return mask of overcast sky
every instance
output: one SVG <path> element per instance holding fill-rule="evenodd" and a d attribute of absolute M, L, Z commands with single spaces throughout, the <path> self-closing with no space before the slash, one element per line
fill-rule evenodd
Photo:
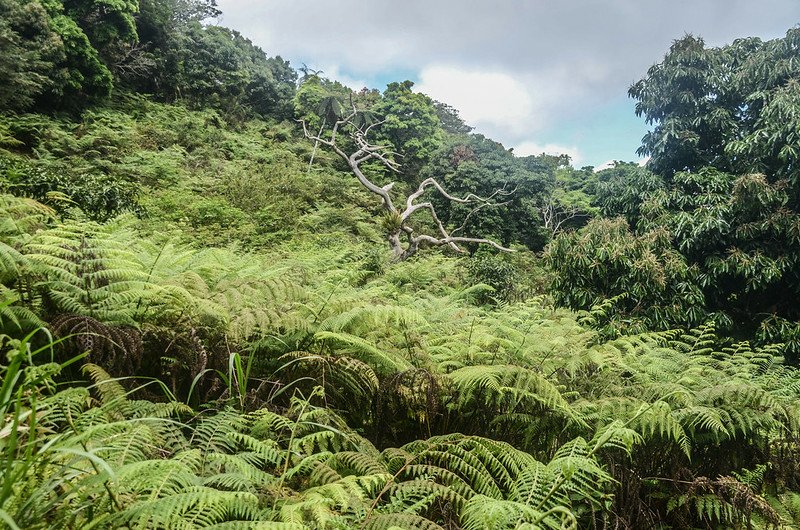
<path fill-rule="evenodd" d="M 702 36 L 709 45 L 721 45 L 743 36 L 758 36 L 765 39 L 783 36 L 787 29 L 800 23 L 800 0 L 607 0 L 360 0 L 217 0 L 223 13 L 219 23 L 237 30 L 271 55 L 280 55 L 296 68 L 304 64 L 352 87 L 384 88 L 387 82 L 411 79 L 418 90 L 459 109 L 464 119 L 479 131 L 524 155 L 563 151 L 573 157 L 576 166 L 601 164 L 609 160 L 637 160 L 635 151 L 646 128 L 643 120 L 634 116 L 633 101 L 627 98 L 627 87 L 643 76 L 650 65 L 661 60 L 672 41 L 688 33 Z"/>

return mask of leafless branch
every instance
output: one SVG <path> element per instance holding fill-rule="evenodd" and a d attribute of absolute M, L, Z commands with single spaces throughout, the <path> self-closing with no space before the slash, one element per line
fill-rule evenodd
<path fill-rule="evenodd" d="M 141 78 L 150 75 L 154 68 L 157 66 L 154 58 L 149 54 L 145 46 L 138 44 L 121 47 L 117 50 L 117 56 L 110 68 L 119 76 L 130 78 Z"/>
<path fill-rule="evenodd" d="M 492 240 L 484 238 L 462 237 L 448 236 L 450 237 L 437 239 L 427 235 L 421 235 L 417 237 L 421 240 L 428 242 L 435 246 L 447 245 L 451 245 L 455 243 L 464 243 L 487 244 L 501 251 L 508 252 L 514 252 L 514 250 L 501 245 Z"/>
<path fill-rule="evenodd" d="M 545 228 L 549 230 L 553 236 L 560 232 L 564 224 L 573 219 L 584 218 L 589 216 L 579 206 L 565 206 L 554 202 L 550 202 L 540 209 Z"/>
<path fill-rule="evenodd" d="M 396 223 L 387 235 L 395 260 L 402 261 L 415 254 L 422 244 L 434 246 L 447 246 L 457 252 L 464 252 L 459 244 L 469 243 L 489 245 L 499 250 L 509 252 L 514 251 L 490 239 L 459 236 L 453 234 L 464 229 L 468 220 L 481 209 L 506 204 L 507 202 L 496 202 L 494 198 L 512 195 L 516 190 L 499 189 L 486 198 L 472 193 L 459 197 L 452 195 L 434 178 L 425 179 L 405 200 L 405 209 L 401 212 L 395 207 L 390 193 L 394 182 L 381 187 L 372 182 L 364 173 L 360 166 L 370 160 L 377 160 L 392 172 L 399 172 L 401 166 L 394 160 L 400 156 L 387 146 L 371 143 L 367 137 L 370 132 L 381 125 L 385 120 L 374 122 L 365 127 L 356 126 L 355 119 L 359 111 L 351 98 L 352 112 L 336 121 L 332 126 L 328 138 L 321 133 L 315 135 L 310 132 L 304 120 L 300 120 L 305 138 L 329 147 L 346 162 L 361 185 L 382 199 L 382 208 L 390 215 L 396 218 Z M 475 208 L 469 212 L 463 223 L 451 233 L 438 216 L 434 206 L 431 202 L 414 203 L 432 187 L 447 200 L 461 204 L 476 204 Z M 410 224 L 410 219 L 417 211 L 428 210 L 437 228 L 438 236 L 426 234 L 416 234 Z M 348 155 L 337 143 L 337 135 L 346 129 L 355 145 L 356 150 Z M 402 234 L 407 241 L 405 247 L 400 239 Z"/>
<path fill-rule="evenodd" d="M 471 210 L 465 217 L 461 225 L 451 231 L 451 234 L 455 234 L 465 229 L 469 220 L 472 216 L 480 211 L 485 208 L 490 207 L 503 206 L 507 205 L 511 201 L 504 201 L 506 202 L 493 203 L 485 202 L 480 204 Z"/>

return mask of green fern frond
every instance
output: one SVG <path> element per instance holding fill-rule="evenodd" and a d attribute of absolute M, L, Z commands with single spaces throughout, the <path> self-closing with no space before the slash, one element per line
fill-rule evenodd
<path fill-rule="evenodd" d="M 385 514 L 379 513 L 371 516 L 362 526 L 365 530 L 417 530 L 443 530 L 443 527 L 421 516 L 411 513 L 397 513 Z"/>
<path fill-rule="evenodd" d="M 457 388 L 461 407 L 465 408 L 470 403 L 480 398 L 482 402 L 479 406 L 491 406 L 500 413 L 521 412 L 530 414 L 542 410 L 556 413 L 576 422 L 581 422 L 557 387 L 541 374 L 533 370 L 511 365 L 504 366 L 480 366 L 466 367 L 452 372 L 448 375 Z M 476 397 L 482 394 L 482 398 Z"/>
<path fill-rule="evenodd" d="M 253 520 L 258 514 L 258 498 L 251 493 L 237 492 L 226 492 L 200 486 L 192 486 L 178 493 L 136 503 L 113 516 L 112 520 L 114 524 L 143 528 L 162 528 L 189 529 L 203 528 L 214 524 L 231 520 Z"/>

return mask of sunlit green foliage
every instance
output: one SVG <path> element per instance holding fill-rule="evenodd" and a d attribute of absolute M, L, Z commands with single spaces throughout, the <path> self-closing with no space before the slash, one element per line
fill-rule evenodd
<path fill-rule="evenodd" d="M 800 351 L 796 158 L 796 29 L 770 43 L 751 39 L 708 51 L 696 37 L 683 38 L 632 92 L 655 129 L 644 141 L 650 168 L 621 163 L 599 173 L 570 167 L 568 156 L 521 156 L 470 130 L 454 109 L 415 91 L 410 81 L 356 92 L 304 66 L 300 84 L 286 61 L 268 56 L 236 32 L 205 22 L 219 14 L 214 0 L 122 1 L 0 1 L 0 71 L 9 81 L 0 91 L 0 526 L 15 528 L 204 528 L 337 529 L 791 528 L 800 522 L 800 373 L 783 359 Z M 392 264 L 374 203 L 330 154 L 305 141 L 295 117 L 316 131 L 329 127 L 355 106 L 359 123 L 376 123 L 377 139 L 403 167 L 394 194 L 434 176 L 454 194 L 479 193 L 501 204 L 471 210 L 445 200 L 435 203 L 443 223 L 459 234 L 479 233 L 519 247 L 513 255 L 481 251 L 459 258 L 431 250 Z M 364 167 L 382 184 L 390 178 L 386 166 Z M 71 116 L 46 114 L 63 108 L 82 111 Z"/>
<path fill-rule="evenodd" d="M 296 308 L 303 317 L 265 323 L 281 335 L 256 341 L 251 369 L 220 367 L 225 381 L 242 376 L 253 385 L 243 402 L 252 412 L 244 414 L 227 409 L 194 420 L 183 404 L 157 405 L 124 397 L 126 392 L 97 368 L 89 367 L 102 403 L 99 409 L 86 409 L 87 396 L 68 388 L 53 396 L 43 387 L 35 407 L 70 407 L 73 427 L 48 413 L 48 429 L 65 433 L 54 439 L 56 449 L 86 439 L 86 448 L 36 460 L 37 472 L 29 474 L 2 509 L 22 523 L 38 520 L 37 505 L 19 504 L 30 492 L 46 500 L 41 509 L 55 505 L 44 520 L 54 523 L 61 517 L 84 517 L 73 502 L 90 502 L 107 514 L 100 526 L 136 519 L 146 528 L 181 517 L 197 526 L 229 520 L 280 521 L 318 529 L 334 523 L 350 527 L 399 523 L 504 527 L 522 520 L 556 528 L 565 523 L 583 526 L 631 510 L 630 523 L 644 524 L 635 508 L 645 502 L 664 522 L 699 521 L 716 517 L 722 524 L 754 515 L 769 521 L 781 520 L 761 496 L 760 485 L 748 485 L 732 477 L 765 464 L 778 476 L 791 476 L 793 463 L 771 459 L 769 450 L 790 442 L 800 427 L 797 373 L 781 364 L 775 348 L 758 350 L 718 339 L 709 327 L 690 332 L 628 336 L 607 343 L 578 324 L 570 313 L 556 312 L 536 301 L 489 311 L 467 305 L 457 289 L 437 287 L 443 262 L 402 264 L 415 280 L 434 275 L 433 283 L 404 287 L 402 270 L 358 287 L 342 286 L 347 270 L 328 270 L 324 284 L 313 278 L 308 288 L 321 289 L 319 300 Z M 757 503 L 711 488 L 702 490 L 721 510 L 696 517 L 682 506 L 695 502 L 704 477 L 720 475 Z M 41 476 L 70 480 L 76 490 L 69 510 L 58 509 L 60 492 Z M 325 269 L 317 260 L 342 258 L 321 251 L 316 258 L 299 252 L 275 263 L 276 268 L 292 263 Z M 176 249 L 164 248 L 151 268 L 155 280 L 176 266 Z M 35 448 L 48 444 L 45 431 L 31 442 Z M 82 472 L 63 477 L 58 470 L 65 465 Z M 171 484 L 150 496 L 152 484 Z M 370 302 L 378 295 L 389 303 L 379 307 Z M 189 422 L 188 431 L 169 417 Z M 121 457 L 114 447 L 131 446 Z M 222 385 L 216 392 L 235 397 Z M 752 446 L 740 446 L 740 438 L 751 440 Z M 202 381 L 216 376 L 200 373 Z"/>
<path fill-rule="evenodd" d="M 579 232 L 567 233 L 555 239 L 548 247 L 546 261 L 554 273 L 551 290 L 557 302 L 575 309 L 589 309 L 599 304 L 608 304 L 604 311 L 603 325 L 635 331 L 650 329 L 664 329 L 674 326 L 691 326 L 702 322 L 706 317 L 704 295 L 698 284 L 699 271 L 696 267 L 689 265 L 681 254 L 672 248 L 669 232 L 660 227 L 640 235 L 632 234 L 623 219 L 612 220 L 594 220 Z"/>

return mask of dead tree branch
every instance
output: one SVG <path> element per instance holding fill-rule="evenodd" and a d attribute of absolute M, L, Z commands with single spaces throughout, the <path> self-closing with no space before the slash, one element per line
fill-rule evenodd
<path fill-rule="evenodd" d="M 457 252 L 464 252 L 460 245 L 468 243 L 489 245 L 501 251 L 510 252 L 514 251 L 490 239 L 454 235 L 464 229 L 469 218 L 484 208 L 504 205 L 508 202 L 495 202 L 496 197 L 505 197 L 513 194 L 515 190 L 499 189 L 486 198 L 470 193 L 462 197 L 452 195 L 435 178 L 426 178 L 404 201 L 405 206 L 402 211 L 396 207 L 390 193 L 395 182 L 380 186 L 371 181 L 362 170 L 361 165 L 368 161 L 377 161 L 393 172 L 399 172 L 400 166 L 394 159 L 399 155 L 386 146 L 373 143 L 369 140 L 369 134 L 384 122 L 379 121 L 360 127 L 355 124 L 359 112 L 353 104 L 352 112 L 336 121 L 326 134 L 312 134 L 304 120 L 299 120 L 305 137 L 319 145 L 327 146 L 346 162 L 359 183 L 370 192 L 380 197 L 382 207 L 391 221 L 387 238 L 396 261 L 402 261 L 414 255 L 423 245 L 436 246 L 446 246 Z M 449 231 L 439 217 L 433 204 L 429 201 L 418 202 L 430 189 L 434 189 L 444 198 L 454 203 L 475 205 L 459 228 Z M 413 215 L 421 211 L 428 211 L 436 226 L 437 234 L 417 234 L 409 224 Z M 337 140 L 341 134 L 348 134 L 355 146 L 353 152 L 347 154 Z"/>
<path fill-rule="evenodd" d="M 577 206 L 565 206 L 555 202 L 551 201 L 540 209 L 541 215 L 545 228 L 548 229 L 553 237 L 562 229 L 563 225 L 571 220 L 576 219 L 585 218 L 589 216 L 584 210 Z"/>

